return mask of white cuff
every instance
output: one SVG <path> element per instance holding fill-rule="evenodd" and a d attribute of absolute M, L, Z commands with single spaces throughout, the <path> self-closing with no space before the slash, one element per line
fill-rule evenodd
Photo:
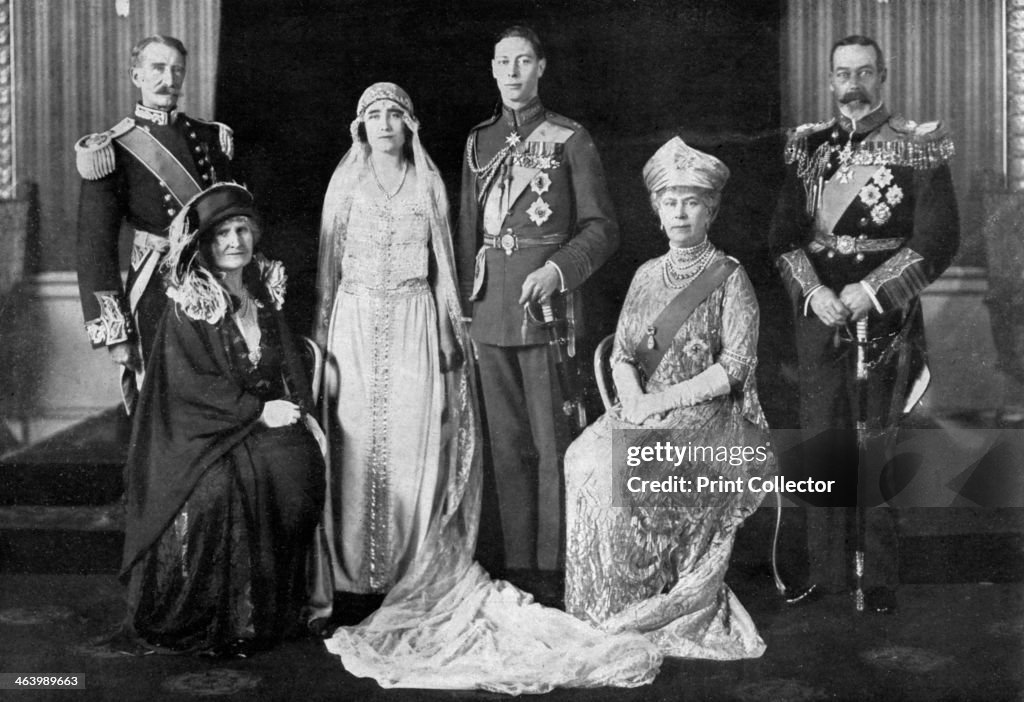
<path fill-rule="evenodd" d="M 807 316 L 811 300 L 814 294 L 825 286 L 822 284 L 818 284 L 811 289 L 805 296 L 805 299 L 803 307 L 803 315 Z"/>
<path fill-rule="evenodd" d="M 884 313 L 884 310 L 877 298 L 875 292 L 867 282 L 861 279 L 860 284 L 870 298 L 876 311 L 880 314 Z"/>
<path fill-rule="evenodd" d="M 559 277 L 559 292 L 562 293 L 566 292 L 567 288 L 565 282 L 563 274 L 560 268 L 557 264 L 550 260 L 545 262 L 545 266 L 553 266 L 558 273 Z"/>

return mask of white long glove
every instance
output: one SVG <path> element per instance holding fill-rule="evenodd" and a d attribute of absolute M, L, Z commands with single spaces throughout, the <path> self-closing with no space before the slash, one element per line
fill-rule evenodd
<path fill-rule="evenodd" d="M 716 363 L 694 377 L 676 384 L 661 392 L 647 394 L 623 395 L 620 388 L 619 393 L 622 400 L 622 418 L 631 423 L 640 424 L 652 416 L 663 414 L 675 408 L 692 406 L 730 392 L 730 384 L 728 375 L 722 366 Z M 618 388 L 619 379 L 615 375 Z"/>
<path fill-rule="evenodd" d="M 616 390 L 619 398 L 623 401 L 627 398 L 631 398 L 643 393 L 639 377 L 639 372 L 636 367 L 628 363 L 623 362 L 613 366 L 611 371 Z"/>

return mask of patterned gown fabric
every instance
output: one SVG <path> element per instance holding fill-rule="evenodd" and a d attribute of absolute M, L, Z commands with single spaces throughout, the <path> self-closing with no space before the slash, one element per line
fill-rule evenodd
<path fill-rule="evenodd" d="M 667 656 L 726 660 L 761 656 L 765 647 L 751 618 L 724 581 L 736 530 L 761 501 L 761 494 L 748 491 L 643 493 L 620 489 L 628 467 L 612 463 L 613 431 L 633 429 L 671 431 L 673 443 L 720 447 L 770 445 L 754 382 L 759 312 L 752 288 L 742 268 L 737 269 L 703 301 L 682 325 L 644 389 L 655 393 L 695 376 L 716 362 L 725 368 L 734 388 L 733 393 L 690 407 L 676 409 L 637 426 L 620 419 L 617 406 L 592 425 L 573 443 L 566 457 L 567 529 L 566 610 L 608 632 L 640 631 Z M 635 364 L 635 353 L 646 340 L 648 327 L 680 290 L 666 284 L 662 257 L 644 264 L 635 275 L 620 317 L 611 362 Z M 732 464 L 728 461 L 686 461 L 681 464 L 647 465 L 631 474 L 658 481 L 676 475 L 695 481 L 698 476 L 741 480 L 745 488 L 748 477 L 766 475 L 774 470 L 774 460 L 768 448 L 766 461 Z"/>
<path fill-rule="evenodd" d="M 299 613 L 306 600 L 305 575 L 306 556 L 324 494 L 323 461 L 315 438 L 300 424 L 270 430 L 258 422 L 265 401 L 287 397 L 307 409 L 311 408 L 308 385 L 280 313 L 265 295 L 259 315 L 261 357 L 254 363 L 235 322 L 229 317 L 215 324 L 189 318 L 178 305 L 170 302 L 155 338 L 153 356 L 136 417 L 126 471 L 127 518 L 123 573 L 128 579 L 129 630 L 150 645 L 173 651 L 222 652 L 237 644 L 262 646 L 302 631 Z"/>
<path fill-rule="evenodd" d="M 555 687 L 639 686 L 652 681 L 662 660 L 655 646 L 637 634 L 607 635 L 565 613 L 533 603 L 531 596 L 502 581 L 494 581 L 473 559 L 480 514 L 481 448 L 472 352 L 461 316 L 455 279 L 447 200 L 439 172 L 416 141 L 416 201 L 395 202 L 391 211 L 404 230 L 390 236 L 390 261 L 380 269 L 349 251 L 369 253 L 359 239 L 385 226 L 378 198 L 362 184 L 375 186 L 367 165 L 368 147 L 357 143 L 339 164 L 325 199 L 318 284 L 317 339 L 332 339 L 343 315 L 366 322 L 359 305 L 376 303 L 345 300 L 356 285 L 393 286 L 389 298 L 390 329 L 403 329 L 419 341 L 391 341 L 389 373 L 406 373 L 394 363 L 401 353 L 421 379 L 395 375 L 391 418 L 401 416 L 397 405 L 408 404 L 414 410 L 385 434 L 396 452 L 422 451 L 407 464 L 393 462 L 389 488 L 408 489 L 417 501 L 405 512 L 395 511 L 391 523 L 404 529 L 390 534 L 391 544 L 405 544 L 404 555 L 392 548 L 396 562 L 382 607 L 358 625 L 339 628 L 325 643 L 352 675 L 374 678 L 382 687 L 489 690 L 513 694 L 545 692 Z M 459 369 L 444 372 L 438 389 L 439 352 L 434 317 L 420 307 L 419 294 L 406 289 L 424 287 L 424 221 L 429 231 L 431 305 L 450 318 L 466 362 Z M 340 557 L 333 507 L 338 499 L 329 480 L 326 520 L 332 562 Z M 347 345 L 359 350 L 371 327 L 353 330 L 331 353 L 360 353 L 342 349 Z M 362 383 L 373 383 L 372 358 L 362 358 Z M 360 439 L 365 447 L 384 439 L 367 434 Z M 374 417 L 365 414 L 360 431 L 367 432 Z M 407 286 L 388 272 L 400 269 L 404 281 L 417 280 Z M 347 366 L 341 366 L 341 392 L 345 394 Z M 382 398 L 351 399 L 368 406 Z M 328 568 L 337 583 L 340 568 Z M 402 349 L 402 344 L 421 347 L 416 351 Z"/>
<path fill-rule="evenodd" d="M 338 369 L 338 400 L 332 403 L 332 442 L 335 471 L 334 498 L 339 504 L 332 531 L 339 560 L 335 583 L 336 590 L 362 593 L 387 591 L 406 570 L 425 537 L 433 506 L 440 497 L 441 416 L 444 393 L 437 354 L 438 342 L 436 305 L 427 281 L 429 228 L 425 211 L 417 203 L 415 187 L 406 187 L 388 201 L 372 179 L 361 183 L 353 199 L 343 263 L 344 276 L 336 300 L 327 345 L 332 369 Z"/>

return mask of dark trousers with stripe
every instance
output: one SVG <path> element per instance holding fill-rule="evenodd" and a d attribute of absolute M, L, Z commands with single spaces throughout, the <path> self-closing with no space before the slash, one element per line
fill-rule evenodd
<path fill-rule="evenodd" d="M 883 484 L 887 479 L 886 466 L 897 429 L 898 412 L 891 409 L 897 386 L 899 356 L 872 368 L 868 379 L 866 416 L 872 418 L 875 430 L 863 446 L 859 446 L 855 427 L 858 395 L 855 346 L 836 336 L 835 330 L 825 326 L 813 315 L 796 319 L 796 335 L 800 369 L 800 416 L 803 444 L 801 453 L 803 477 L 836 481 L 836 490 L 813 501 L 806 514 L 810 580 L 826 590 L 843 591 L 852 584 L 856 539 L 855 526 L 856 504 L 864 506 L 865 561 L 864 582 L 867 586 L 898 584 L 898 537 L 894 510 L 886 505 L 879 495 L 891 495 L 893 491 Z M 879 418 L 886 430 L 878 431 Z"/>

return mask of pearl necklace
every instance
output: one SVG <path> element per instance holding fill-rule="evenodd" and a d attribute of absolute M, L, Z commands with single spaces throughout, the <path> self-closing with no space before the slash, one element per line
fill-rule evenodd
<path fill-rule="evenodd" d="M 690 247 L 671 247 L 663 260 L 663 276 L 666 285 L 671 288 L 683 288 L 705 269 L 717 251 L 706 237 L 701 243 Z"/>
<path fill-rule="evenodd" d="M 392 200 L 401 190 L 405 183 L 408 171 L 408 161 L 403 161 L 403 167 L 401 179 L 397 187 L 393 192 L 389 193 L 383 184 L 376 171 L 372 158 L 370 160 L 371 171 L 375 181 L 379 189 L 384 196 L 386 201 Z"/>

